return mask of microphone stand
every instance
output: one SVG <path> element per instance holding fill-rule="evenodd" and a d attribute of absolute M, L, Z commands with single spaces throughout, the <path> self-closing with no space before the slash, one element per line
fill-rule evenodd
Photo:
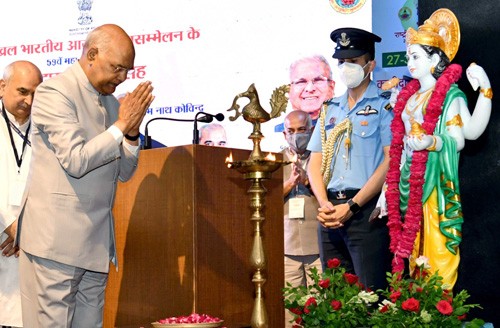
<path fill-rule="evenodd" d="M 194 120 L 192 119 L 179 119 L 163 117 L 158 117 L 150 120 L 146 123 L 145 127 L 144 142 L 143 149 L 151 149 L 152 147 L 152 139 L 148 132 L 148 125 L 152 122 L 158 120 L 167 120 L 172 121 L 187 122 L 191 122 Z"/>
<path fill-rule="evenodd" d="M 199 131 L 197 127 L 197 122 L 200 121 L 207 123 L 210 123 L 213 119 L 214 118 L 210 115 L 206 115 L 208 114 L 203 112 L 199 112 L 195 114 L 194 123 L 193 134 L 193 138 L 192 143 L 195 144 L 199 144 Z M 200 119 L 198 119 L 198 115 L 200 114 L 205 114 L 205 116 Z"/>
<path fill-rule="evenodd" d="M 203 112 L 197 112 L 194 119 L 180 119 L 165 117 L 160 117 L 154 118 L 148 121 L 145 126 L 144 142 L 143 149 L 152 149 L 152 139 L 148 131 L 148 127 L 151 122 L 158 120 L 165 120 L 183 122 L 194 122 L 193 139 L 193 144 L 199 144 L 199 131 L 197 127 L 197 122 L 210 123 L 215 117 L 219 121 L 224 120 L 224 115 L 221 113 L 214 115 L 209 113 Z M 197 116 L 201 114 L 205 115 L 199 118 Z"/>
<path fill-rule="evenodd" d="M 194 122 L 193 137 L 193 144 L 199 144 L 199 131 L 197 127 L 197 122 L 211 123 L 215 117 L 218 121 L 223 121 L 225 116 L 221 113 L 216 114 L 216 115 L 204 112 L 197 112 L 195 116 Z M 204 114 L 204 116 L 198 119 L 198 114 Z"/>

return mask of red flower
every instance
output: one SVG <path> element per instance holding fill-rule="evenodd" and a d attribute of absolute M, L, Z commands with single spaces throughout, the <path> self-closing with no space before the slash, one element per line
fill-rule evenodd
<path fill-rule="evenodd" d="M 465 312 L 464 314 L 457 317 L 458 320 L 465 320 L 467 316 L 467 315 Z"/>
<path fill-rule="evenodd" d="M 188 316 L 171 317 L 163 319 L 158 320 L 158 322 L 163 324 L 180 323 L 212 323 L 219 322 L 222 320 L 221 319 L 204 314 L 201 314 L 193 313 Z"/>
<path fill-rule="evenodd" d="M 369 288 L 367 288 L 365 289 L 364 283 L 363 285 L 362 283 L 358 281 L 356 284 L 359 288 L 360 290 L 367 290 L 365 291 L 370 292 L 373 291 Z"/>
<path fill-rule="evenodd" d="M 399 291 L 395 291 L 397 292 L 393 292 L 390 296 L 391 301 L 394 303 L 401 297 L 401 292 Z"/>
<path fill-rule="evenodd" d="M 445 315 L 451 315 L 453 312 L 453 308 L 451 304 L 448 301 L 444 300 L 440 300 L 436 305 L 437 310 L 442 314 Z"/>
<path fill-rule="evenodd" d="M 358 277 L 356 275 L 349 273 L 344 273 L 344 275 L 345 281 L 351 285 L 355 284 L 358 280 Z"/>
<path fill-rule="evenodd" d="M 298 308 L 291 308 L 289 311 L 297 315 L 302 315 L 303 311 L 302 313 L 302 309 L 297 307 Z"/>
<path fill-rule="evenodd" d="M 388 311 L 389 310 L 389 306 L 387 304 L 385 305 L 379 309 L 379 311 L 380 313 L 384 313 Z"/>
<path fill-rule="evenodd" d="M 341 301 L 335 300 L 334 299 L 331 303 L 331 307 L 336 311 L 341 309 L 342 308 L 342 304 Z"/>
<path fill-rule="evenodd" d="M 310 314 L 310 307 L 314 306 L 315 308 L 317 305 L 317 303 L 314 297 L 310 297 L 306 302 L 304 306 L 304 313 L 308 314 L 309 312 Z"/>
<path fill-rule="evenodd" d="M 331 259 L 327 261 L 327 264 L 328 268 L 335 268 L 339 267 L 341 263 L 339 259 L 335 258 L 333 259 Z"/>
<path fill-rule="evenodd" d="M 318 282 L 320 283 L 318 283 L 321 288 L 327 289 L 330 285 L 330 279 L 323 279 Z"/>
<path fill-rule="evenodd" d="M 295 324 L 292 326 L 293 328 L 304 327 L 301 325 L 303 321 L 301 317 L 297 317 L 295 320 Z"/>
<path fill-rule="evenodd" d="M 423 292 L 423 288 L 421 287 L 417 287 L 416 290 L 416 292 L 421 293 Z"/>
<path fill-rule="evenodd" d="M 418 312 L 419 310 L 419 305 L 420 307 L 419 301 L 414 298 L 409 298 L 401 304 L 403 310 L 409 311 L 412 312 Z"/>
<path fill-rule="evenodd" d="M 442 298 L 446 301 L 451 304 L 453 303 L 453 295 L 448 292 L 445 293 L 443 290 L 443 293 Z"/>

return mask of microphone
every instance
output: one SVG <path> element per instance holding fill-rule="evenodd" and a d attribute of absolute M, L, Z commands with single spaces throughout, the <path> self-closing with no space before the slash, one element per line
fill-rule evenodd
<path fill-rule="evenodd" d="M 213 117 L 214 118 L 219 121 L 223 121 L 225 117 L 224 116 L 222 113 L 219 113 L 215 115 L 209 113 L 203 112 L 198 112 L 195 116 L 195 122 L 198 121 L 198 122 L 209 123 L 213 121 Z M 200 114 L 203 114 L 204 116 L 200 118 L 198 118 L 199 113 Z"/>
<path fill-rule="evenodd" d="M 197 127 L 197 122 L 210 123 L 213 121 L 213 117 L 219 121 L 223 121 L 224 120 L 224 116 L 221 112 L 215 115 L 209 113 L 203 112 L 197 112 L 195 116 L 194 122 L 193 137 L 193 144 L 198 144 L 199 142 L 199 131 Z M 200 118 L 197 116 L 201 114 L 205 115 Z"/>
<path fill-rule="evenodd" d="M 148 127 L 151 122 L 158 120 L 165 120 L 183 122 L 195 122 L 195 130 L 197 131 L 196 135 L 197 139 L 192 140 L 197 140 L 196 144 L 198 143 L 199 137 L 198 139 L 197 121 L 205 123 L 209 123 L 212 122 L 214 117 L 219 121 L 224 120 L 224 115 L 221 113 L 215 115 L 203 112 L 197 112 L 194 119 L 181 119 L 165 117 L 157 117 L 150 120 L 146 123 L 145 127 L 144 142 L 143 149 L 152 149 L 152 139 L 148 132 Z M 204 114 L 204 116 L 199 118 L 198 117 L 199 114 Z"/>

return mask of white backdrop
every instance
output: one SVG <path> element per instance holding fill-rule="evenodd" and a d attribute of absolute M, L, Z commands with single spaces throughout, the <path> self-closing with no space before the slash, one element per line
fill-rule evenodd
<path fill-rule="evenodd" d="M 372 2 L 367 0 L 359 10 L 351 14 L 340 13 L 334 10 L 328 0 L 220 0 L 216 1 L 198 0 L 157 1 L 153 0 L 93 0 L 92 7 L 81 11 L 78 6 L 86 1 L 80 0 L 27 0 L 2 2 L 1 7 L 3 31 L 0 35 L 0 70 L 13 60 L 26 59 L 38 65 L 47 78 L 66 69 L 81 53 L 80 44 L 90 30 L 102 24 L 113 23 L 120 25 L 136 40 L 136 71 L 116 90 L 116 96 L 132 89 L 143 80 L 153 80 L 156 98 L 144 122 L 156 117 L 193 118 L 198 109 L 213 114 L 221 112 L 227 117 L 222 123 L 227 129 L 229 147 L 250 149 L 252 145 L 248 138 L 252 125 L 241 118 L 231 123 L 227 118 L 235 112 L 226 113 L 235 95 L 246 90 L 251 83 L 255 83 L 263 107 L 270 112 L 269 99 L 273 89 L 288 82 L 288 68 L 291 62 L 301 56 L 318 53 L 330 60 L 333 68 L 337 65 L 331 57 L 335 45 L 328 36 L 334 28 L 350 26 L 371 30 Z M 156 121 L 148 126 L 149 134 L 155 139 L 169 146 L 188 144 L 192 142 L 193 123 Z M 283 121 L 283 116 L 262 125 L 262 131 L 266 138 L 261 142 L 264 151 L 277 151 L 284 142 L 281 133 L 274 133 L 274 126 Z M 176 112 L 175 108 L 189 108 L 188 112 Z M 341 93 L 343 87 L 337 82 L 336 93 Z M 244 106 L 246 99 L 242 99 L 240 105 Z M 91 24 L 79 24 L 85 20 Z"/>

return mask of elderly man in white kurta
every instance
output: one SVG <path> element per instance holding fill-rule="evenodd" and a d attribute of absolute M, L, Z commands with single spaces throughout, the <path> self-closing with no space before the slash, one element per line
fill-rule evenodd
<path fill-rule="evenodd" d="M 36 87 L 42 82 L 42 75 L 39 69 L 32 63 L 25 61 L 18 61 L 12 63 L 5 68 L 3 78 L 0 82 L 0 93 L 2 112 L 0 121 L 0 248 L 3 256 L 0 256 L 0 326 L 22 327 L 22 318 L 18 266 L 17 250 L 14 246 L 14 239 L 17 229 L 17 217 L 19 213 L 21 199 L 26 183 L 31 155 L 31 147 L 29 139 L 31 104 Z"/>

